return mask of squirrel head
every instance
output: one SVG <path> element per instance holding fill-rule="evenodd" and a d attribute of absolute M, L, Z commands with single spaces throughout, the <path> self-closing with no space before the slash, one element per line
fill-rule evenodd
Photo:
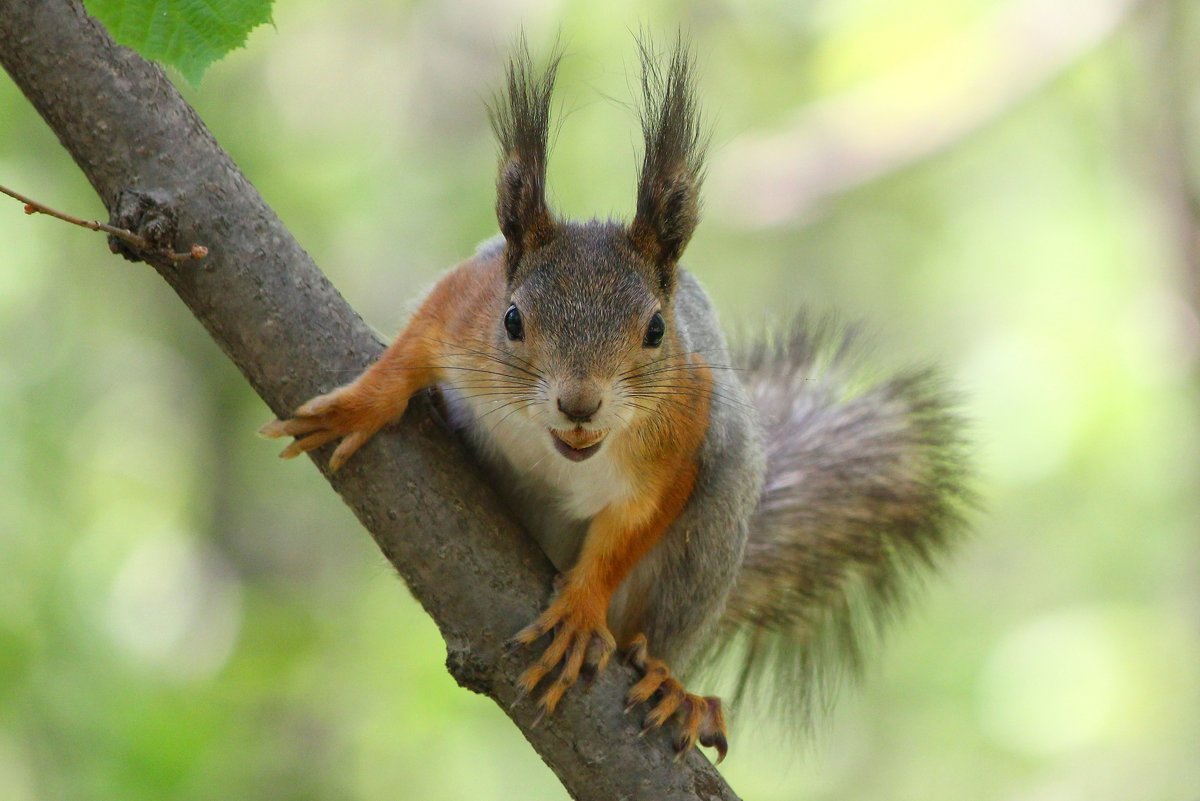
<path fill-rule="evenodd" d="M 682 402 L 691 362 L 675 324 L 672 301 L 677 284 L 679 260 L 698 222 L 705 144 L 694 96 L 689 49 L 679 40 L 666 66 L 660 65 L 645 42 L 639 42 L 642 65 L 644 158 L 638 173 L 635 216 L 632 223 L 558 221 L 549 209 L 544 195 L 551 97 L 560 56 L 554 56 L 542 73 L 534 71 L 524 39 L 508 65 L 506 90 L 491 109 L 490 118 L 501 148 L 496 210 L 505 245 L 506 306 L 496 315 L 497 343 L 510 357 L 539 375 L 543 388 L 527 415 L 541 418 L 564 455 L 576 461 L 590 457 L 607 434 L 631 428 L 638 419 L 665 413 L 663 406 Z"/>

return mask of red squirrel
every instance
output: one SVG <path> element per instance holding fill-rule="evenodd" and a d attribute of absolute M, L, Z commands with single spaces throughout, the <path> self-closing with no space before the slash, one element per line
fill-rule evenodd
<path fill-rule="evenodd" d="M 688 47 L 680 42 L 664 61 L 642 46 L 644 150 L 632 223 L 561 220 L 547 206 L 545 187 L 548 130 L 558 57 L 539 72 L 522 42 L 509 64 L 505 91 L 490 112 L 501 153 L 495 208 L 501 234 L 439 280 L 387 351 L 355 381 L 302 404 L 291 419 L 267 423 L 263 435 L 297 437 L 280 455 L 289 458 L 339 440 L 329 463 L 336 470 L 385 425 L 401 416 L 414 392 L 437 386 L 453 426 L 492 474 L 510 506 L 562 573 L 548 609 L 512 638 L 515 648 L 549 642 L 519 680 L 522 693 L 535 693 L 543 713 L 550 713 L 584 671 L 600 671 L 619 650 L 643 676 L 628 693 L 630 708 L 647 703 L 646 728 L 672 724 L 679 755 L 700 743 L 726 756 L 728 737 L 722 700 L 686 691 L 680 676 L 736 643 L 741 648 L 739 693 L 771 673 L 781 677 L 775 690 L 805 706 L 824 677 L 816 658 L 823 642 L 835 640 L 854 664 L 859 642 L 847 627 L 882 623 L 897 602 L 902 575 L 938 556 L 960 531 L 969 496 L 962 428 L 933 370 L 914 369 L 871 384 L 851 374 L 852 337 L 835 326 L 800 318 L 773 340 L 732 358 L 706 293 L 679 261 L 698 222 L 705 146 Z M 859 597 L 866 597 L 867 620 L 856 620 Z"/>

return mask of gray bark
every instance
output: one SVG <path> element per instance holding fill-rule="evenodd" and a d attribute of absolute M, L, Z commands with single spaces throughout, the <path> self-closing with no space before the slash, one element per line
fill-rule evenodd
<path fill-rule="evenodd" d="M 195 241 L 209 247 L 204 261 L 154 265 L 272 410 L 280 415 L 376 358 L 382 344 L 333 288 L 159 69 L 118 44 L 73 0 L 0 0 L 0 62 L 65 146 L 117 221 L 183 250 Z M 330 481 L 440 628 L 448 647 L 447 667 L 462 686 L 495 699 L 576 799 L 732 799 L 736 797 L 708 761 L 695 750 L 676 765 L 667 732 L 637 739 L 640 715 L 622 716 L 623 696 L 634 677 L 629 668 L 613 664 L 587 694 L 575 688 L 554 714 L 534 729 L 535 705 L 527 700 L 513 707 L 516 678 L 533 657 L 527 653 L 504 656 L 503 641 L 534 617 L 547 601 L 553 573 L 548 562 L 511 520 L 471 463 L 432 417 L 428 401 L 415 402 L 401 423 L 378 436 Z M 153 199 L 157 206 L 130 204 L 131 191 Z M 325 448 L 316 457 L 322 465 L 330 452 Z"/>

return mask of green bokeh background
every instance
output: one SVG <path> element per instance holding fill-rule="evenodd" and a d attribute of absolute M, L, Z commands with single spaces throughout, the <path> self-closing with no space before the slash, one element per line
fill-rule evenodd
<path fill-rule="evenodd" d="M 569 53 L 558 85 L 564 120 L 551 160 L 552 205 L 569 216 L 630 215 L 637 148 L 633 30 L 689 31 L 701 59 L 703 96 L 715 126 L 705 219 L 686 256 L 731 328 L 758 328 L 802 305 L 872 321 L 884 361 L 936 358 L 963 391 L 974 426 L 985 506 L 976 532 L 874 662 L 863 687 L 845 694 L 816 739 L 799 744 L 766 721 L 736 719 L 732 753 L 721 770 L 745 799 L 1194 801 L 1200 793 L 1200 320 L 1200 227 L 1193 202 L 1200 132 L 1199 14 L 1187 3 L 1104 0 L 823 0 L 413 3 L 280 1 L 274 20 L 184 94 L 318 263 L 371 325 L 392 334 L 421 289 L 495 230 L 491 214 L 495 156 L 482 109 L 518 25 L 542 53 L 560 33 Z M 565 799 L 562 788 L 492 701 L 459 690 L 444 670 L 441 639 L 357 523 L 309 464 L 276 462 L 275 447 L 252 436 L 268 412 L 153 271 L 109 256 L 100 236 L 34 216 L 5 199 L 0 214 L 0 799 L 120 799 Z M 85 180 L 6 76 L 0 79 L 0 182 L 82 216 L 105 216 Z M 933 135 L 927 159 L 896 159 L 860 185 L 845 186 L 855 161 L 820 157 L 821 175 L 793 176 L 818 145 L 834 153 L 849 131 L 870 151 Z M 830 139 L 794 135 L 845 111 L 848 96 L 868 110 Z M 1112 31 L 1073 51 L 1059 37 L 1125 12 Z M 1069 57 L 1014 92 L 1022 69 L 1062 50 Z M 942 142 L 937 131 L 1002 97 L 1010 98 Z M 836 191 L 806 202 L 819 177 Z M 1005 25 L 1012 13 L 1037 25 Z"/>

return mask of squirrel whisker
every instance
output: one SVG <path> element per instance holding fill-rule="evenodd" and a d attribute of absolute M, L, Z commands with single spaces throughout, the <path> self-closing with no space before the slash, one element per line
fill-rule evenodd
<path fill-rule="evenodd" d="M 838 683 L 827 656 L 854 673 L 864 652 L 903 604 L 906 577 L 932 566 L 965 529 L 964 514 L 972 505 L 967 448 L 953 398 L 933 371 L 913 369 L 871 378 L 858 371 L 855 330 L 798 315 L 789 328 L 731 356 L 709 296 L 680 262 L 699 220 L 708 131 L 699 111 L 692 54 L 680 37 L 664 59 L 644 36 L 640 41 L 642 151 L 632 222 L 574 222 L 555 215 L 546 200 L 547 155 L 559 52 L 538 70 L 522 37 L 489 116 L 499 144 L 495 211 L 500 234 L 439 280 L 380 359 L 349 384 L 311 399 L 287 419 L 264 426 L 266 436 L 297 436 L 284 455 L 292 456 L 340 438 L 329 464 L 336 469 L 426 388 L 441 385 L 450 423 L 464 433 L 513 511 L 564 576 L 545 612 L 514 639 L 528 647 L 553 630 L 553 643 L 517 682 L 527 694 L 554 677 L 539 703 L 548 715 L 586 664 L 597 673 L 619 646 L 642 676 L 625 698 L 629 708 L 647 704 L 643 728 L 671 723 L 680 755 L 697 743 L 727 750 L 722 701 L 686 692 L 678 674 L 721 659 L 735 663 L 735 703 L 752 686 L 775 680 L 778 707 L 799 713 L 801 725 Z M 611 432 L 621 447 L 599 447 Z"/>
<path fill-rule="evenodd" d="M 492 348 L 493 353 L 467 348 L 467 352 L 459 354 L 447 354 L 453 356 L 457 355 L 465 357 L 472 355 L 476 355 L 484 357 L 525 373 L 536 378 L 542 378 L 541 373 L 530 363 L 512 354 L 508 354 L 498 350 L 489 344 L 475 340 L 468 340 Z M 423 337 L 428 340 L 447 347 L 464 347 L 460 344 L 456 345 L 442 341 L 432 337 Z M 515 358 L 526 366 L 524 368 L 496 355 L 505 356 Z"/>

